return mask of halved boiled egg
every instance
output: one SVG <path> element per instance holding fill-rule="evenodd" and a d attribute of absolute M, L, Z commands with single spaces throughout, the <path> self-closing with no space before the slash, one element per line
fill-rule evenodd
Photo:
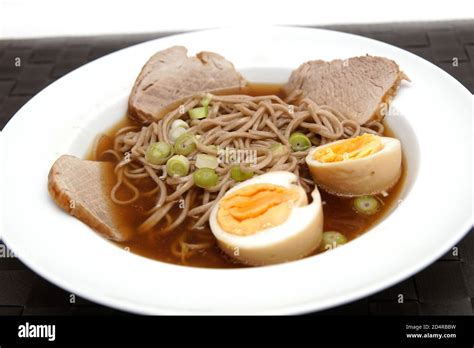
<path fill-rule="evenodd" d="M 402 168 L 402 162 L 401 145 L 398 139 L 370 134 L 364 134 L 357 137 L 337 141 L 311 149 L 305 159 L 314 180 L 321 188 L 333 194 L 345 196 L 354 196 L 376 194 L 389 189 L 399 180 Z"/>
<path fill-rule="evenodd" d="M 273 264 L 298 259 L 306 256 L 315 250 L 320 244 L 322 239 L 323 215 L 320 195 L 317 188 L 311 193 L 312 201 L 309 205 L 306 193 L 302 187 L 298 185 L 296 175 L 292 173 L 283 171 L 275 171 L 258 176 L 241 183 L 228 191 L 214 207 L 210 216 L 210 227 L 221 249 L 231 257 L 249 265 L 260 265 Z"/>

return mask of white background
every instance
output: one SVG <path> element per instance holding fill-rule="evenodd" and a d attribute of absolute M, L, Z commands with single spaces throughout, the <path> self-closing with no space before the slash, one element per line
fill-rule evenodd
<path fill-rule="evenodd" d="M 468 0 L 446 1 L 427 1 L 409 0 L 387 1 L 361 0 L 353 1 L 331 0 L 320 1 L 298 0 L 199 0 L 192 1 L 180 0 L 153 1 L 139 0 L 120 1 L 104 0 L 0 0 L 0 38 L 19 38 L 57 36 L 72 36 L 108 34 L 136 33 L 186 30 L 236 25 L 261 24 L 310 25 L 420 21 L 463 19 L 474 18 L 474 5 Z"/>

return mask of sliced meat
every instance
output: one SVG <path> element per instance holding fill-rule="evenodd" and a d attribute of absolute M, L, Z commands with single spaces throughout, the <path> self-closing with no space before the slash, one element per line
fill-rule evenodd
<path fill-rule="evenodd" d="M 159 119 L 170 106 L 185 98 L 200 92 L 218 92 L 225 89 L 231 92 L 237 92 L 246 85 L 246 81 L 235 69 L 232 63 L 216 53 L 208 52 L 202 52 L 193 57 L 187 57 L 187 48 L 180 46 L 175 46 L 154 54 L 144 66 L 135 83 L 129 99 L 129 114 L 131 118 L 141 123 L 146 124 Z"/>
<path fill-rule="evenodd" d="M 130 237 L 131 233 L 125 226 L 121 226 L 120 220 L 116 215 L 116 210 L 107 190 L 110 186 L 104 174 L 106 170 L 113 170 L 113 164 L 108 162 L 101 162 L 82 160 L 73 156 L 63 155 L 55 162 L 50 171 L 48 178 L 48 189 L 51 196 L 57 204 L 60 207 L 109 239 L 117 241 L 122 241 L 126 240 Z"/>
<path fill-rule="evenodd" d="M 288 82 L 284 87 L 284 91 L 288 94 L 301 92 L 301 97 L 307 97 L 321 105 L 328 105 L 361 125 L 372 119 L 381 119 L 392 98 L 396 93 L 402 79 L 407 79 L 394 61 L 381 57 L 363 56 L 342 60 L 335 60 L 328 62 L 320 60 L 311 61 L 304 63 L 292 73 Z"/>

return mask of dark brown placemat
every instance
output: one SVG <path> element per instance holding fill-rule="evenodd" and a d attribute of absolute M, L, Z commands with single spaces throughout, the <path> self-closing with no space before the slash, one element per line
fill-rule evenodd
<path fill-rule="evenodd" d="M 2 129 L 15 112 L 32 97 L 50 83 L 74 69 L 88 62 L 119 49 L 145 41 L 169 35 L 169 33 L 135 35 L 70 38 L 0 41 L 0 129 Z M 327 315 L 347 314 L 352 315 L 388 315 L 392 314 L 407 315 L 446 315 L 473 314 L 474 294 L 474 233 L 472 229 L 467 236 L 442 258 L 418 274 L 390 288 L 369 297 L 319 313 Z M 370 25 L 347 25 L 329 26 L 325 28 L 366 36 L 398 46 L 414 53 L 439 66 L 457 79 L 472 92 L 474 92 L 474 21 Z M 91 314 L 108 314 L 121 312 L 95 304 L 60 289 L 32 272 L 17 259 L 9 257 L 5 247 L 0 242 L 0 315 Z M 370 273 L 370 263 L 366 270 Z"/>

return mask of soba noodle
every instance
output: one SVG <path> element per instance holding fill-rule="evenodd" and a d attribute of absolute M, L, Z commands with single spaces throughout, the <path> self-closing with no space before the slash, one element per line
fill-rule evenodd
<path fill-rule="evenodd" d="M 372 121 L 362 126 L 328 106 L 317 104 L 308 98 L 298 99 L 298 94 L 291 95 L 284 101 L 276 95 L 262 96 L 234 95 L 219 96 L 212 95 L 208 108 L 209 112 L 207 118 L 200 120 L 191 120 L 187 112 L 198 105 L 205 95 L 199 94 L 186 100 L 183 104 L 166 114 L 164 118 L 141 128 L 136 126 L 122 128 L 115 135 L 113 147 L 97 157 L 102 158 L 107 155 L 117 162 L 115 169 L 116 183 L 111 192 L 111 198 L 117 205 L 132 205 L 141 197 L 154 197 L 155 205 L 145 213 L 146 218 L 139 228 L 139 232 L 148 232 L 161 225 L 160 233 L 165 234 L 175 229 L 186 221 L 192 221 L 192 228 L 201 230 L 208 221 L 211 210 L 218 200 L 232 187 L 236 184 L 230 174 L 231 167 L 237 164 L 220 161 L 216 169 L 219 179 L 218 185 L 208 189 L 201 189 L 194 185 L 192 174 L 184 177 L 171 177 L 166 174 L 166 165 L 155 165 L 146 161 L 145 154 L 149 145 L 158 141 L 171 143 L 169 133 L 173 120 L 181 119 L 189 124 L 188 133 L 195 135 L 198 140 L 196 149 L 186 157 L 190 160 L 191 172 L 195 169 L 195 155 L 201 153 L 217 156 L 219 150 L 244 151 L 255 154 L 254 162 L 248 167 L 246 163 L 239 163 L 242 169 L 250 169 L 256 174 L 282 170 L 296 173 L 300 184 L 308 193 L 313 188 L 312 180 L 300 174 L 308 151 L 292 152 L 288 139 L 293 132 L 298 131 L 306 135 L 314 145 L 321 145 L 337 140 L 357 136 L 363 133 L 382 134 L 384 129 L 380 122 Z M 208 247 L 213 244 L 206 235 L 197 242 L 188 242 L 188 233 L 183 233 L 177 239 L 172 249 L 172 253 L 184 260 L 187 255 Z M 139 180 L 150 179 L 155 186 L 150 190 L 142 192 L 137 188 Z M 277 153 L 271 151 L 271 145 L 281 143 L 287 150 Z M 171 218 L 170 210 L 179 204 L 181 209 L 176 217 Z M 118 192 L 124 190 L 128 191 L 127 198 L 119 197 Z"/>

